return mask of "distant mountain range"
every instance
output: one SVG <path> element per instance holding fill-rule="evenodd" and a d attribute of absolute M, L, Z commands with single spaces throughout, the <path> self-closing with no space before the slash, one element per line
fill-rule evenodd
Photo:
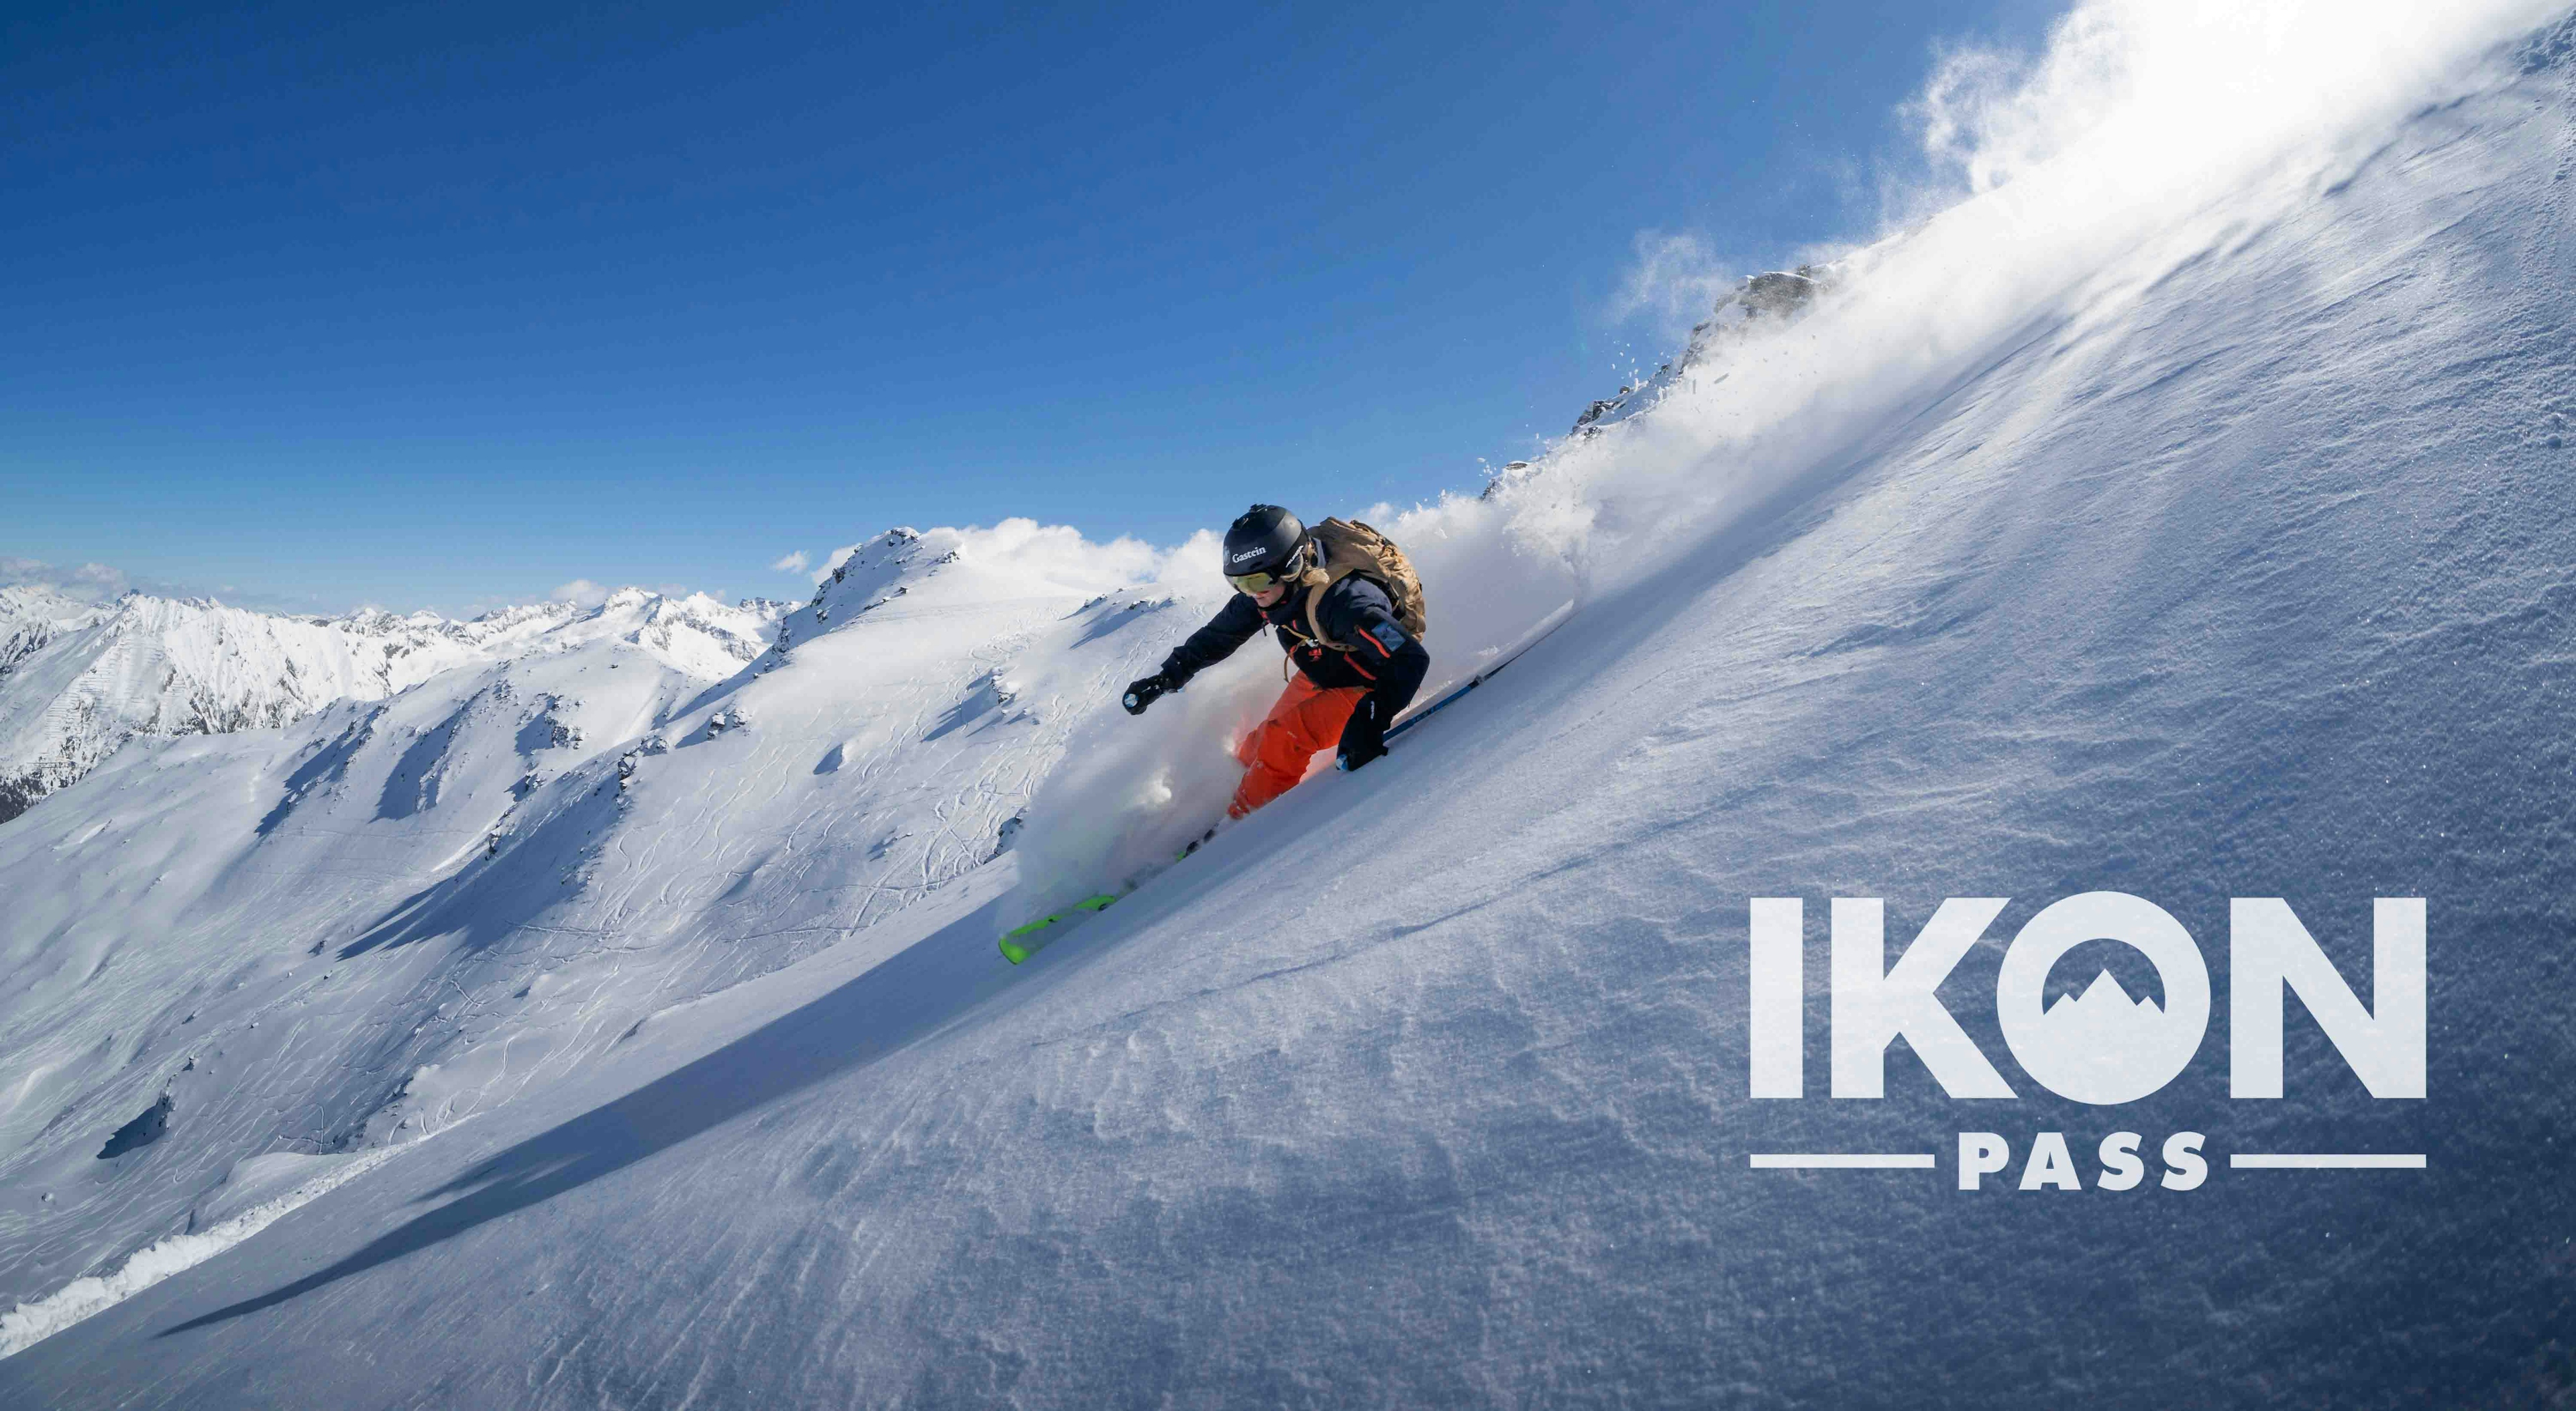
<path fill-rule="evenodd" d="M 213 734 L 286 724 L 341 700 L 378 701 L 455 667 L 566 650 L 572 642 L 622 636 L 689 676 L 716 681 L 761 655 L 788 604 L 757 599 L 730 606 L 702 594 L 675 599 L 637 589 L 621 590 L 596 607 L 550 602 L 507 608 L 469 620 L 368 610 L 335 617 L 288 616 L 229 607 L 213 600 L 130 593 L 108 605 L 88 604 L 41 586 L 0 586 L 0 823 L 81 778 L 135 735 Z"/>

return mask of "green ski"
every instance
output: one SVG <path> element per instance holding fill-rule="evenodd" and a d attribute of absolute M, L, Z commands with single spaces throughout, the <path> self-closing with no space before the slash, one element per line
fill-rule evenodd
<path fill-rule="evenodd" d="M 1076 913 L 1097 912 L 1134 891 L 1146 878 L 1140 877 L 1130 881 L 1118 892 L 1093 895 L 1057 913 L 1042 917 L 1006 932 L 999 940 L 1000 951 L 1013 964 L 1019 964 L 1055 937 L 1044 933 L 1059 923 L 1074 919 Z M 1188 844 L 1173 859 L 1177 862 L 1189 856 L 1214 837 L 1218 829 L 1213 825 Z"/>
<path fill-rule="evenodd" d="M 1072 919 L 1079 913 L 1097 912 L 1118 900 L 1117 894 L 1097 894 L 1077 902 L 1063 911 L 1042 917 L 1011 930 L 999 938 L 1001 954 L 1015 966 L 1054 938 L 1045 934 L 1050 928 Z"/>

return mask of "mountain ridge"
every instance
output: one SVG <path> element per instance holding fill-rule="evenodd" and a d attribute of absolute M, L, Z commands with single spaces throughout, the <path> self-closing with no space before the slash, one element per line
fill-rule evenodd
<path fill-rule="evenodd" d="M 83 777 L 130 739 L 274 728 L 340 700 L 381 700 L 447 671 L 513 654 L 549 650 L 549 638 L 583 633 L 605 618 L 634 619 L 628 630 L 653 640 L 660 652 L 712 678 L 764 650 L 779 606 L 729 607 L 701 594 L 675 600 L 640 589 L 622 589 L 594 607 L 552 602 L 502 608 L 466 620 L 366 609 L 331 617 L 271 613 L 225 606 L 211 597 L 172 598 L 133 591 L 99 606 L 26 585 L 0 587 L 0 823 Z"/>

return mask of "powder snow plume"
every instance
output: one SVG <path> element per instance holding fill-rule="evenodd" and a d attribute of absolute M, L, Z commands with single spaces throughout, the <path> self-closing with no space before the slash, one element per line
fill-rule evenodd
<path fill-rule="evenodd" d="M 1645 581 L 1686 553 L 1709 554 L 1728 529 L 1845 472 L 1883 426 L 1933 402 L 2016 343 L 2073 318 L 2100 319 L 2215 242 L 2311 198 L 2366 156 L 2395 117 L 2487 81 L 2504 45 L 2561 8 L 2555 1 L 2431 7 L 2407 3 L 2164 4 L 2149 0 L 2096 0 L 2061 18 L 2038 56 L 1969 49 L 1949 53 L 1909 109 L 1932 174 L 1888 199 L 1917 222 L 1850 252 L 1812 315 L 1648 388 L 1646 401 L 1600 436 L 1570 438 L 1489 494 L 1369 511 L 1414 557 L 1433 607 L 1433 690 L 1567 601 L 1600 601 Z M 1275 681 L 1236 669 L 1210 676 L 1136 726 L 1104 715 L 1084 733 L 1078 764 L 1047 780 L 1028 812 L 1028 836 L 1052 840 L 1024 858 L 1022 907 L 1034 916 L 1122 880 L 1204 826 L 1221 806 L 1232 745 L 1265 708 Z M 1195 608 L 1214 609 L 1213 582 L 1183 582 Z M 1355 509 L 1291 505 L 1312 517 Z"/>

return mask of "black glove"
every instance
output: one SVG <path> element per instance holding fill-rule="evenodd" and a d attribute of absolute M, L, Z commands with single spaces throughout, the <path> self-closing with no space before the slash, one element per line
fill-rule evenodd
<path fill-rule="evenodd" d="M 1383 717 L 1383 705 L 1375 696 L 1363 699 L 1347 721 L 1341 735 L 1337 753 L 1336 768 L 1345 771 L 1355 770 L 1386 753 L 1384 738 L 1386 722 Z"/>
<path fill-rule="evenodd" d="M 1180 690 L 1182 683 L 1166 673 L 1159 672 L 1129 683 L 1121 702 L 1130 715 L 1141 715 L 1152 701 L 1169 692 Z"/>

